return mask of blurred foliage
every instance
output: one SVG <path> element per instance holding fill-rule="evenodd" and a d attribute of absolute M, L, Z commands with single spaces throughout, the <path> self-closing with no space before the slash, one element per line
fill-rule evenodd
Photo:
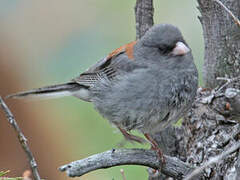
<path fill-rule="evenodd" d="M 0 171 L 0 177 L 2 177 L 6 175 L 6 174 L 10 172 L 9 170 L 7 171 Z"/>
<path fill-rule="evenodd" d="M 0 180 L 23 180 L 23 178 L 21 177 L 12 178 L 6 177 L 7 173 L 11 172 L 9 170 L 7 171 L 0 171 Z"/>

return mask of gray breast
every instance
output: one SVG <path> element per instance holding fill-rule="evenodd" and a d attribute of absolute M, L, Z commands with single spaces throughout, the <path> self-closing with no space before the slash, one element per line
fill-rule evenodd
<path fill-rule="evenodd" d="M 190 107 L 196 92 L 197 86 L 197 76 L 191 73 L 183 72 L 180 79 L 178 75 L 170 76 L 165 73 L 158 72 L 158 77 L 145 69 L 141 69 L 125 76 L 123 76 L 115 81 L 110 81 L 104 78 L 92 91 L 93 102 L 97 110 L 112 123 L 118 125 L 127 130 L 136 129 L 145 133 L 159 131 L 166 127 L 170 124 L 177 121 Z"/>

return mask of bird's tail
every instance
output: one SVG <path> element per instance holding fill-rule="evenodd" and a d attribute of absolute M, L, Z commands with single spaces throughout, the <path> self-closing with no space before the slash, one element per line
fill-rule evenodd
<path fill-rule="evenodd" d="M 69 83 L 54 85 L 44 87 L 27 91 L 14 94 L 12 94 L 5 97 L 8 98 L 20 98 L 31 97 L 50 98 L 54 98 L 66 96 L 70 96 L 77 92 L 83 88 L 86 89 L 86 87 L 74 82 L 69 82 Z"/>

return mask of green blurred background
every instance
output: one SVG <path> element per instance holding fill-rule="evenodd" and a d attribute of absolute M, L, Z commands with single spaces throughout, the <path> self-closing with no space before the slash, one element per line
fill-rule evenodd
<path fill-rule="evenodd" d="M 116 1 L 112 0 L 94 0 L 74 1 L 52 0 L 48 1 L 8 0 L 0 0 L 0 92 L 2 96 L 15 92 L 67 81 L 77 75 L 116 48 L 135 39 L 135 21 L 134 12 L 135 0 Z M 117 144 L 123 140 L 123 136 L 95 111 L 92 105 L 72 97 L 67 97 L 59 99 L 43 100 L 39 101 L 9 100 L 7 102 L 28 139 L 39 166 L 41 177 L 45 179 L 68 179 L 64 173 L 58 172 L 57 168 L 65 163 L 82 158 L 117 147 Z M 192 49 L 195 60 L 200 74 L 203 60 L 203 46 L 202 29 L 197 17 L 199 14 L 196 1 L 160 0 L 154 1 L 155 9 L 154 23 L 171 23 L 178 26 Z M 0 119 L 0 170 L 11 170 L 10 176 L 21 176 L 22 172 L 29 168 L 26 157 L 17 141 L 13 131 L 1 112 Z M 109 169 L 96 171 L 77 179 L 97 180 L 102 179 L 106 180 L 121 179 L 120 168 L 124 169 L 127 180 L 140 179 L 147 179 L 147 172 L 145 167 L 135 166 L 123 166 Z M 149 148 L 149 145 L 144 146 L 126 143 L 125 147 L 140 147 Z"/>

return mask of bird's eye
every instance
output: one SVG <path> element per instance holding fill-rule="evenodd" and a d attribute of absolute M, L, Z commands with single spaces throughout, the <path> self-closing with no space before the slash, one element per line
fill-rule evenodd
<path fill-rule="evenodd" d="M 161 54 L 168 54 L 172 52 L 174 48 L 175 47 L 169 46 L 162 46 L 157 48 L 159 49 L 159 50 Z"/>
<path fill-rule="evenodd" d="M 163 52 L 164 50 L 164 48 L 160 47 L 158 48 L 160 52 Z"/>

